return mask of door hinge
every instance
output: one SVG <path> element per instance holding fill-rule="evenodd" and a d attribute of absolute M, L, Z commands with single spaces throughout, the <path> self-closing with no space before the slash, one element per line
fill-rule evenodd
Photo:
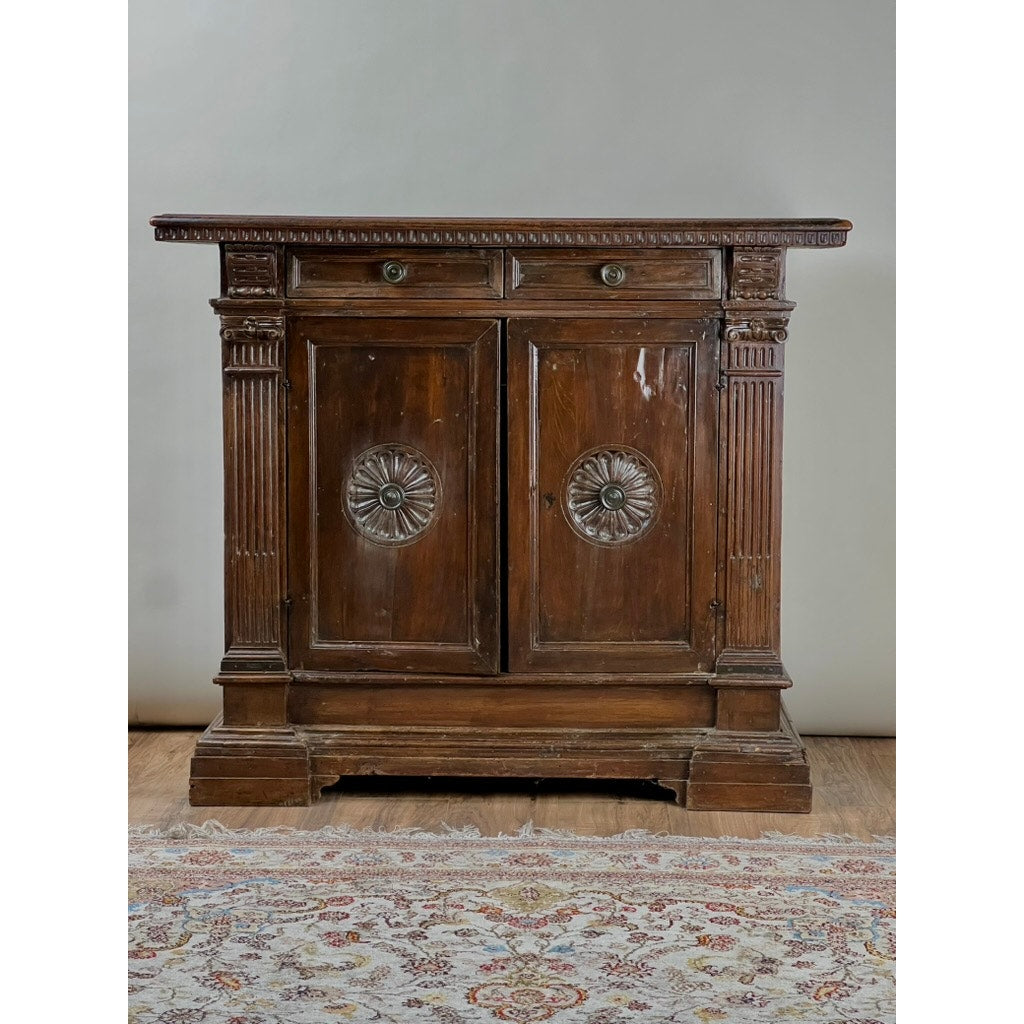
<path fill-rule="evenodd" d="M 292 389 L 292 384 L 290 380 L 286 378 L 282 378 L 281 385 L 284 390 L 289 391 Z"/>
<path fill-rule="evenodd" d="M 719 374 L 718 382 L 714 388 L 720 392 L 726 389 L 728 385 L 728 377 L 724 372 Z"/>
<path fill-rule="evenodd" d="M 282 605 L 286 613 L 290 613 L 293 603 L 292 599 L 289 597 L 285 597 L 282 601 Z"/>

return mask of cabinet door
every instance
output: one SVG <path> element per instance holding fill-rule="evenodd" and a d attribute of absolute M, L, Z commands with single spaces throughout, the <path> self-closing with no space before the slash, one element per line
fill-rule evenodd
<path fill-rule="evenodd" d="M 290 658 L 292 668 L 320 670 L 382 670 L 463 673 L 494 673 L 498 662 L 496 555 L 498 545 L 497 490 L 498 325 L 491 320 L 307 318 L 292 321 L 289 339 L 289 489 L 290 579 L 291 583 Z"/>
<path fill-rule="evenodd" d="M 510 320 L 508 329 L 509 447 L 509 659 L 512 670 L 675 672 L 710 671 L 714 656 L 715 571 L 717 322 L 710 320 L 594 320 Z"/>

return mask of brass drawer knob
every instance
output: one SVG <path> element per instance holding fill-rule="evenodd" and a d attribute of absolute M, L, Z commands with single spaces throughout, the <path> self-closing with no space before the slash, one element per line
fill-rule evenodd
<path fill-rule="evenodd" d="M 600 275 L 604 284 L 610 287 L 615 287 L 620 285 L 624 282 L 626 275 L 624 268 L 620 265 L 612 263 L 601 266 Z"/>
<path fill-rule="evenodd" d="M 401 262 L 390 260 L 383 264 L 382 271 L 384 280 L 390 283 L 395 284 L 404 280 L 407 275 L 407 268 Z"/>

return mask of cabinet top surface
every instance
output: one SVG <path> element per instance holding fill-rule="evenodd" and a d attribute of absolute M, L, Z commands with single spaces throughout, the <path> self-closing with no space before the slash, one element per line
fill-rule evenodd
<path fill-rule="evenodd" d="M 657 247 L 710 246 L 837 247 L 844 245 L 852 223 L 841 219 L 483 219 L 266 216 L 187 214 L 164 214 L 152 217 L 156 240 L 207 243 L 257 243 L 349 245 L 376 245 L 383 244 L 465 246 L 578 246 Z"/>

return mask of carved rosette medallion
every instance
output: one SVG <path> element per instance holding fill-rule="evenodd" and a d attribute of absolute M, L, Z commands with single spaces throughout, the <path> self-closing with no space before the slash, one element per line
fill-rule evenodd
<path fill-rule="evenodd" d="M 590 543 L 610 546 L 633 542 L 645 534 L 657 520 L 662 502 L 662 485 L 656 469 L 641 452 L 624 446 L 613 448 L 596 448 L 582 454 L 569 468 L 563 488 L 563 512 L 573 530 Z"/>
<path fill-rule="evenodd" d="M 357 457 L 348 475 L 344 488 L 344 505 L 346 514 L 355 531 L 378 545 L 401 546 L 417 541 L 436 521 L 441 497 L 441 486 L 437 472 L 427 457 L 413 448 L 398 443 L 371 447 Z"/>

